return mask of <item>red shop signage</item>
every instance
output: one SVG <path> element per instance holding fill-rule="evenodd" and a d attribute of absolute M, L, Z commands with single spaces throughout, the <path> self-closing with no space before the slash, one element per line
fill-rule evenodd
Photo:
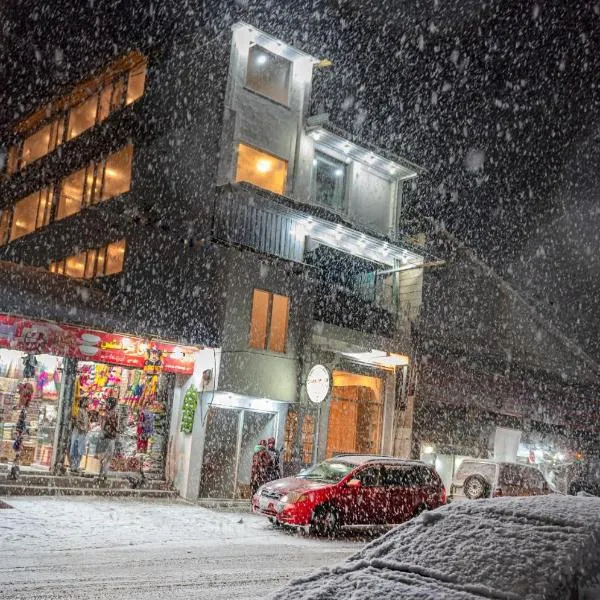
<path fill-rule="evenodd" d="M 44 353 L 84 360 L 114 364 L 134 368 L 143 368 L 148 348 L 154 346 L 162 353 L 162 371 L 189 375 L 193 373 L 195 356 L 197 348 L 183 346 L 118 334 L 114 334 L 98 331 L 5 315 L 0 315 L 0 348 L 12 349 L 30 353 Z"/>

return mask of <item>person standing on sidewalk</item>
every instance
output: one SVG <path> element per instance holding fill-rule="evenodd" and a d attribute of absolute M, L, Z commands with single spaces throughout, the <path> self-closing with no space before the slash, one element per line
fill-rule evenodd
<path fill-rule="evenodd" d="M 116 438 L 118 434 L 118 417 L 116 409 L 117 405 L 117 399 L 110 396 L 107 400 L 107 409 L 102 424 L 102 441 L 104 450 L 101 456 L 100 463 L 100 471 L 99 476 L 102 480 L 106 479 L 107 475 L 115 450 Z"/>
<path fill-rule="evenodd" d="M 277 480 L 281 478 L 280 451 L 275 447 L 276 441 L 274 437 L 270 437 L 267 442 L 267 450 L 270 456 L 271 462 L 268 475 L 269 481 Z"/>
<path fill-rule="evenodd" d="M 70 453 L 71 463 L 70 469 L 71 473 L 79 473 L 81 459 L 85 452 L 86 437 L 89 429 L 89 418 L 87 410 L 88 400 L 85 396 L 82 396 L 79 402 L 78 407 L 73 419 L 73 427 L 71 435 Z"/>
<path fill-rule="evenodd" d="M 266 440 L 261 440 L 257 446 L 256 444 L 252 460 L 251 475 L 251 492 L 253 496 L 261 485 L 269 481 L 269 471 L 271 467 L 271 458 L 267 450 L 267 444 Z"/>

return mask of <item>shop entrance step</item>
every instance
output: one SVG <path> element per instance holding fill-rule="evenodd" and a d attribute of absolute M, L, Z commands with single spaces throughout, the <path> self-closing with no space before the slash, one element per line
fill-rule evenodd
<path fill-rule="evenodd" d="M 76 476 L 59 476 L 35 474 L 21 475 L 17 481 L 9 480 L 6 474 L 0 474 L 0 496 L 33 495 L 83 495 L 156 498 L 178 498 L 178 492 L 172 489 L 167 482 L 159 480 L 148 480 L 141 488 L 133 488 L 131 484 L 126 478 L 116 477 L 109 477 L 103 482 L 94 477 Z"/>

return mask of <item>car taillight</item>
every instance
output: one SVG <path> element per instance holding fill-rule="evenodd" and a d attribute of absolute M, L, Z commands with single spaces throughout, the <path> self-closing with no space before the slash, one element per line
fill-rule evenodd
<path fill-rule="evenodd" d="M 445 486 L 442 485 L 442 487 L 440 497 L 442 504 L 446 504 L 447 500 L 447 495 Z"/>

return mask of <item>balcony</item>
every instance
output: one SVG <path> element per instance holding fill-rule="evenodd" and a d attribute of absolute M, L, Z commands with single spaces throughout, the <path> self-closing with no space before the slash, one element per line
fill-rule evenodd
<path fill-rule="evenodd" d="M 366 234 L 339 222 L 325 220 L 312 211 L 312 207 L 305 207 L 306 213 L 292 207 L 293 202 L 281 196 L 260 190 L 246 184 L 220 187 L 216 202 L 213 219 L 213 239 L 240 246 L 305 265 L 310 268 L 313 279 L 317 279 L 316 301 L 313 318 L 327 323 L 356 330 L 392 336 L 416 317 L 420 304 L 420 275 L 413 280 L 412 274 L 420 274 L 423 257 L 412 250 Z M 398 273 L 399 264 L 407 271 Z"/>

